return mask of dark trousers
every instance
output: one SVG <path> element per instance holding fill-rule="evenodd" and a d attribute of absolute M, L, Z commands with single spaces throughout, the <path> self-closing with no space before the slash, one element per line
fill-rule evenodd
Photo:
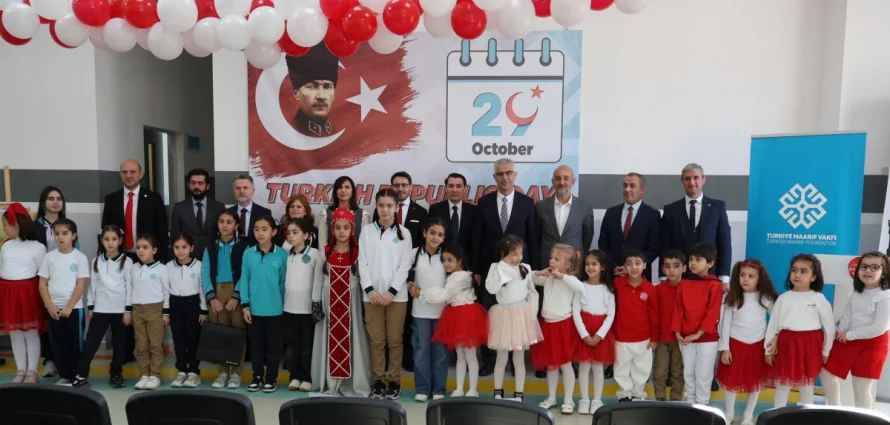
<path fill-rule="evenodd" d="M 190 296 L 181 297 L 171 295 L 169 303 L 170 313 L 170 323 L 176 357 L 175 365 L 179 372 L 199 374 L 199 362 L 196 355 L 200 334 L 200 325 L 198 321 L 200 316 L 200 298 L 198 294 Z"/>
<path fill-rule="evenodd" d="M 283 316 L 284 324 L 285 338 L 287 346 L 287 365 L 291 380 L 295 379 L 304 382 L 311 382 L 311 367 L 313 344 L 315 325 L 311 314 L 293 314 L 285 312 Z"/>
<path fill-rule="evenodd" d="M 402 364 L 403 368 L 410 370 L 414 370 L 414 349 L 410 335 L 412 335 L 413 330 L 412 323 L 413 325 L 412 307 L 414 298 L 409 296 L 407 305 L 403 335 L 408 336 L 403 338 L 403 360 Z"/>
<path fill-rule="evenodd" d="M 88 379 L 91 363 L 109 327 L 111 328 L 113 350 L 110 371 L 111 376 L 121 376 L 123 366 L 126 360 L 127 353 L 126 348 L 126 340 L 128 333 L 132 335 L 131 327 L 125 326 L 123 322 L 124 313 L 94 313 L 89 323 L 86 337 L 77 367 L 77 375 Z"/>
<path fill-rule="evenodd" d="M 41 354 L 44 358 L 43 364 L 54 361 L 53 356 L 52 347 L 49 332 L 45 332 L 40 334 L 41 350 Z"/>
<path fill-rule="evenodd" d="M 73 309 L 69 317 L 59 317 L 59 320 L 53 320 L 46 311 L 46 314 L 51 342 L 54 352 L 54 363 L 56 364 L 60 378 L 72 380 L 75 376 L 75 367 L 78 365 L 82 347 L 84 324 L 85 320 L 82 307 L 81 309 Z"/>
<path fill-rule="evenodd" d="M 265 378 L 265 383 L 271 383 L 277 380 L 282 348 L 282 316 L 252 316 L 252 324 L 248 324 L 248 333 L 251 339 L 252 364 L 255 377 Z"/>

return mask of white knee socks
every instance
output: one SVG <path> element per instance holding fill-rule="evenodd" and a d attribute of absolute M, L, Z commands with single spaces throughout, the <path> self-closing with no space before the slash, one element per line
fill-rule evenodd
<path fill-rule="evenodd" d="M 592 370 L 594 385 L 594 400 L 601 400 L 604 383 L 604 368 L 602 364 L 598 363 L 591 364 L 582 362 L 579 367 L 579 383 L 581 395 L 581 399 L 585 400 L 589 398 L 589 374 Z"/>
<path fill-rule="evenodd" d="M 814 404 L 814 385 L 808 386 L 798 386 L 800 396 L 800 400 L 799 404 Z"/>
<path fill-rule="evenodd" d="M 726 390 L 724 395 L 725 399 L 725 414 L 727 422 L 731 422 L 735 416 L 734 411 L 737 394 L 736 392 Z"/>
<path fill-rule="evenodd" d="M 748 419 L 753 419 L 753 415 L 759 398 L 760 391 L 756 391 L 748 394 L 747 404 L 746 409 L 744 413 L 743 419 L 747 418 Z"/>
<path fill-rule="evenodd" d="M 23 370 L 37 372 L 40 355 L 40 341 L 37 329 L 27 331 L 14 331 L 10 332 L 10 336 L 14 357 L 18 370 Z"/>
<path fill-rule="evenodd" d="M 495 390 L 503 390 L 503 385 L 505 373 L 506 365 L 508 361 L 509 351 L 498 349 L 497 352 L 495 367 L 493 372 L 494 378 L 494 386 Z M 517 378 L 519 376 L 517 372 Z"/>
<path fill-rule="evenodd" d="M 873 409 L 876 394 L 873 391 L 875 379 L 853 377 L 852 380 L 854 392 L 854 401 L 856 408 Z"/>
<path fill-rule="evenodd" d="M 524 391 L 524 385 L 526 377 L 525 361 L 524 354 L 524 350 L 514 350 L 512 353 L 513 365 L 515 373 L 515 380 L 516 384 L 515 387 L 515 391 L 520 393 Z"/>
<path fill-rule="evenodd" d="M 573 402 L 573 394 L 575 381 L 574 374 L 571 363 L 562 364 L 558 369 L 548 370 L 547 373 L 547 378 L 549 397 L 555 400 L 557 391 L 560 370 L 562 371 L 563 377 L 564 402 Z"/>
<path fill-rule="evenodd" d="M 464 382 L 466 377 L 467 363 L 465 352 L 463 347 L 457 347 L 456 354 L 457 352 L 456 375 L 456 391 L 463 391 L 464 387 Z"/>
<path fill-rule="evenodd" d="M 470 348 L 462 348 L 466 360 L 469 373 L 469 392 L 477 392 L 477 388 L 479 373 L 479 363 L 476 354 L 476 347 Z"/>
<path fill-rule="evenodd" d="M 789 386 L 781 385 L 777 384 L 775 389 L 774 404 L 775 408 L 785 407 L 787 404 L 790 392 L 793 387 Z"/>
<path fill-rule="evenodd" d="M 840 379 L 836 376 L 824 369 L 820 372 L 820 376 L 825 396 L 825 404 L 831 406 L 840 406 Z"/>

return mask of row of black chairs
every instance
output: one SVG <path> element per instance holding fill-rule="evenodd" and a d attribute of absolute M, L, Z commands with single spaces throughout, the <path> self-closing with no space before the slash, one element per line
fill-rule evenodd
<path fill-rule="evenodd" d="M 126 412 L 129 425 L 250 425 L 256 424 L 252 403 L 248 397 L 237 393 L 200 390 L 196 391 L 161 390 L 136 394 L 127 401 Z M 106 399 L 99 392 L 55 386 L 8 384 L 0 386 L 0 425 L 112 425 Z M 279 412 L 279 424 L 284 425 L 407 425 L 407 415 L 403 406 L 394 402 L 361 398 L 316 397 L 291 400 L 283 404 Z M 550 412 L 542 408 L 513 401 L 475 398 L 450 398 L 433 401 L 427 408 L 426 425 L 554 425 L 554 419 Z M 597 410 L 592 419 L 592 425 L 726 425 L 726 419 L 720 410 L 710 407 L 692 405 L 687 403 L 635 402 L 606 405 Z M 868 410 L 806 405 L 766 411 L 758 417 L 757 425 L 890 425 L 890 418 Z"/>

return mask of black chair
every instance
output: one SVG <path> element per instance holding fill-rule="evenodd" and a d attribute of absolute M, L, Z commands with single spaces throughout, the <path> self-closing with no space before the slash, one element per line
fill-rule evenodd
<path fill-rule="evenodd" d="M 427 425 L 506 425 L 511 424 L 534 425 L 554 425 L 554 418 L 549 411 L 540 407 L 521 403 L 516 401 L 460 397 L 462 398 L 446 398 L 433 401 L 427 408 Z"/>
<path fill-rule="evenodd" d="M 289 401 L 282 405 L 279 414 L 279 425 L 314 425 L 318 424 L 331 425 L 362 425 L 366 424 L 383 425 L 407 425 L 407 415 L 404 407 L 395 402 L 352 397 L 309 397 L 311 398 L 296 399 Z"/>
<path fill-rule="evenodd" d="M 10 425 L 111 425 L 111 419 L 107 403 L 104 397 L 99 392 L 51 385 L 6 384 L 0 386 L 0 410 L 2 417 L 0 423 Z"/>
<path fill-rule="evenodd" d="M 127 401 L 126 412 L 129 425 L 156 425 L 160 424 L 193 425 L 255 425 L 255 417 L 252 403 L 249 398 L 241 394 L 220 391 L 198 390 L 158 390 L 160 391 L 145 392 L 134 395 Z"/>
<path fill-rule="evenodd" d="M 769 410 L 762 413 L 757 420 L 757 425 L 835 425 L 844 424 L 867 425 L 886 425 L 890 424 L 888 417 L 875 411 L 853 408 L 816 405 L 800 405 Z"/>
<path fill-rule="evenodd" d="M 621 425 L 625 424 L 642 425 L 650 424 L 655 425 L 726 425 L 725 415 L 719 410 L 713 407 L 696 405 L 683 402 L 650 402 L 642 401 L 638 402 L 611 404 L 598 408 L 593 416 L 593 425 Z"/>

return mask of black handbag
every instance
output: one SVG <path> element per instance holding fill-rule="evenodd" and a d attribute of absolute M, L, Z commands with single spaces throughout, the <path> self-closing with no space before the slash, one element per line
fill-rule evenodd
<path fill-rule="evenodd" d="M 206 322 L 202 326 L 197 353 L 197 359 L 217 364 L 226 364 L 235 366 L 240 365 L 246 342 L 246 329 L 216 323 Z"/>

